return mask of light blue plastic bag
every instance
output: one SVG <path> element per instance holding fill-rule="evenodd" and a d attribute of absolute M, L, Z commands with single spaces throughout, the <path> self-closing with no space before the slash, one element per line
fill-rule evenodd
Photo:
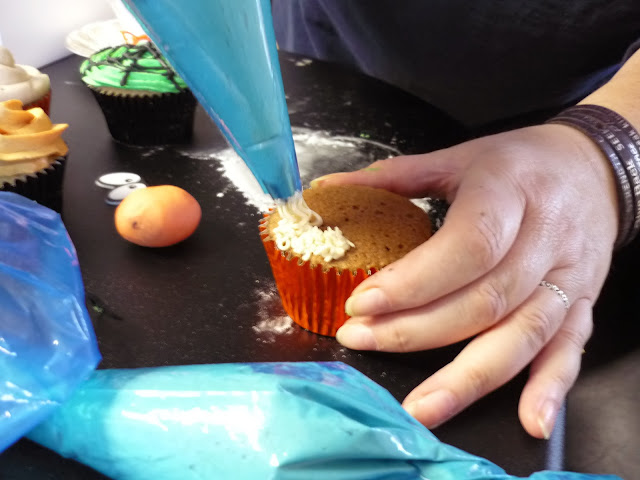
<path fill-rule="evenodd" d="M 388 392 L 356 370 L 341 363 L 257 363 L 183 366 L 125 370 L 100 370 L 82 385 L 65 405 L 28 435 L 31 439 L 67 457 L 76 459 L 117 480 L 242 480 L 246 479 L 275 480 L 475 480 L 512 479 L 502 469 L 488 461 L 442 443 L 424 427 L 407 414 Z M 602 480 L 618 478 L 542 471 L 531 476 L 532 480 Z"/>
<path fill-rule="evenodd" d="M 67 399 L 75 387 L 89 376 L 99 362 L 100 358 L 92 326 L 84 302 L 84 291 L 76 253 L 59 215 L 55 212 L 21 196 L 6 192 L 0 192 L 0 443 L 0 451 L 4 450 L 45 417 L 56 407 Z"/>

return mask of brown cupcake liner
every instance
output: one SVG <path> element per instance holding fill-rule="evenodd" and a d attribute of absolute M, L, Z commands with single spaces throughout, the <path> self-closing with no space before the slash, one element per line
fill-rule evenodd
<path fill-rule="evenodd" d="M 114 140 L 125 144 L 143 146 L 187 143 L 191 140 L 193 132 L 194 115 L 197 101 L 190 91 L 152 95 L 142 95 L 138 96 L 103 92 L 96 88 L 89 87 L 101 108 L 110 133 Z"/>
<path fill-rule="evenodd" d="M 23 106 L 23 110 L 27 110 L 33 108 L 42 108 L 49 117 L 50 112 L 51 90 L 49 90 L 44 96 L 34 101 Z"/>
<path fill-rule="evenodd" d="M 335 268 L 324 269 L 321 265 L 313 266 L 309 262 L 305 262 L 295 255 L 288 254 L 278 249 L 274 241 L 269 239 L 266 234 L 265 220 L 261 220 L 260 231 L 263 242 L 284 309 L 295 323 L 312 332 L 328 336 L 334 336 L 339 328 L 350 318 L 345 311 L 344 304 L 358 284 L 373 274 L 376 270 L 339 271 Z"/>
<path fill-rule="evenodd" d="M 46 169 L 31 174 L 15 177 L 10 181 L 5 180 L 0 187 L 0 191 L 7 191 L 16 193 L 30 199 L 59 213 L 62 213 L 62 190 L 64 173 L 66 162 L 66 156 L 59 158 Z"/>

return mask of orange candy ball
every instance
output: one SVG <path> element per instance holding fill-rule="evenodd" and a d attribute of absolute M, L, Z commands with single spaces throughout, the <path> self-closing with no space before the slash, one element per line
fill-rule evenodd
<path fill-rule="evenodd" d="M 184 240 L 194 233 L 201 220 L 201 208 L 197 200 L 190 194 L 177 186 L 169 185 L 160 185 L 140 189 L 134 191 L 124 198 L 115 211 L 115 226 L 118 233 L 127 240 L 135 244 L 148 247 L 163 247 L 173 245 Z"/>

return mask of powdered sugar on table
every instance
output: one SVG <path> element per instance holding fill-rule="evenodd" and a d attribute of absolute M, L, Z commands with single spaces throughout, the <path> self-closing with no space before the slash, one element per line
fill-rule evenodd
<path fill-rule="evenodd" d="M 340 136 L 332 136 L 329 132 L 312 130 L 300 128 L 293 128 L 293 138 L 302 182 L 304 187 L 308 187 L 310 180 L 329 173 L 355 170 L 365 167 L 376 160 L 388 158 L 402 153 L 393 147 L 363 138 Z M 246 165 L 231 147 L 222 150 L 201 152 L 182 152 L 191 158 L 214 159 L 220 163 L 219 171 L 242 193 L 248 204 L 254 206 L 259 212 L 267 212 L 273 205 L 273 201 L 269 195 L 263 192 L 260 186 Z"/>

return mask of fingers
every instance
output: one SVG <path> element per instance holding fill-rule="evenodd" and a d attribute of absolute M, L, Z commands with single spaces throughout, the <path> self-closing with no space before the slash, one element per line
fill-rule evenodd
<path fill-rule="evenodd" d="M 367 185 L 373 187 L 382 188 L 403 195 L 411 197 L 423 197 L 427 195 L 448 197 L 454 193 L 457 188 L 459 175 L 466 168 L 470 161 L 471 155 L 456 155 L 454 149 L 446 149 L 428 154 L 403 156 L 377 161 L 367 167 L 357 171 L 330 174 L 311 181 L 311 187 L 315 188 L 325 185 L 350 184 Z"/>
<path fill-rule="evenodd" d="M 573 385 L 579 373 L 584 347 L 592 332 L 592 305 L 587 299 L 581 299 L 571 308 L 562 326 L 538 356 L 532 362 L 530 370 L 530 377 L 523 391 L 519 406 L 519 415 L 521 423 L 528 433 L 537 438 L 549 438 L 553 429 L 558 413 L 568 392 Z"/>
<path fill-rule="evenodd" d="M 380 315 L 388 312 L 404 310 L 427 304 L 468 284 L 485 274 L 501 261 L 511 247 L 520 228 L 525 209 L 524 201 L 513 188 L 497 177 L 480 173 L 460 186 L 455 201 L 449 210 L 445 223 L 433 237 L 397 261 L 368 278 L 355 289 L 345 308 L 350 316 Z"/>
<path fill-rule="evenodd" d="M 522 225 L 523 239 L 517 242 L 502 261 L 491 271 L 477 280 L 454 292 L 428 304 L 380 315 L 353 317 L 336 333 L 338 341 L 349 348 L 360 350 L 380 350 L 398 352 L 416 351 L 444 346 L 473 336 L 494 325 L 524 301 L 538 285 L 538 280 L 551 269 L 552 258 L 530 255 L 531 251 L 544 251 L 546 240 L 535 232 L 539 225 Z M 353 300 L 349 300 L 347 307 L 353 314 Z"/>
<path fill-rule="evenodd" d="M 422 423 L 431 428 L 439 425 L 453 416 L 481 397 L 507 382 L 528 365 L 560 327 L 567 313 L 563 302 L 555 293 L 546 288 L 540 287 L 535 289 L 530 298 L 503 321 L 473 339 L 452 362 L 437 372 L 408 395 L 403 404 L 408 411 Z"/>

